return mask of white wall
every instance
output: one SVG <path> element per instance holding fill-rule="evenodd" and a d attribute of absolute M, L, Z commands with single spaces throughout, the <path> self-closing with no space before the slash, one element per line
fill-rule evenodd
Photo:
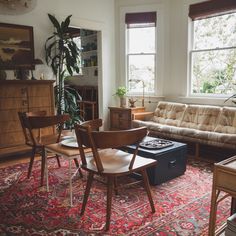
<path fill-rule="evenodd" d="M 124 47 L 122 43 L 122 37 L 120 33 L 120 29 L 124 23 L 121 18 L 123 9 L 137 9 L 137 7 L 146 6 L 142 8 L 144 9 L 149 6 L 154 8 L 153 9 L 161 12 L 161 14 L 157 14 L 157 23 L 161 30 L 158 30 L 158 39 L 161 45 L 158 52 L 158 56 L 160 67 L 158 71 L 158 87 L 157 99 L 152 98 L 151 101 L 157 101 L 164 98 L 166 100 L 180 102 L 205 104 L 224 105 L 224 98 L 212 99 L 207 98 L 187 97 L 188 71 L 188 43 L 189 22 L 188 13 L 189 5 L 193 3 L 201 2 L 204 0 L 128 0 L 115 0 L 116 12 L 116 37 L 117 41 L 116 46 L 117 66 L 116 70 L 117 78 L 117 85 L 124 83 L 125 74 L 124 67 L 122 64 L 124 60 Z M 153 108 L 155 105 L 144 104 L 149 110 Z M 144 100 L 149 100 L 149 97 Z"/>
<path fill-rule="evenodd" d="M 55 15 L 57 19 L 62 20 L 68 15 L 72 14 L 71 25 L 79 27 L 101 31 L 102 43 L 102 54 L 101 52 L 102 61 L 99 73 L 99 107 L 100 117 L 107 118 L 109 101 L 112 95 L 112 91 L 115 85 L 115 54 L 114 50 L 115 46 L 114 33 L 114 0 L 66 0 L 37 0 L 37 6 L 31 12 L 21 15 L 0 15 L 0 22 L 34 26 L 34 32 L 35 58 L 39 58 L 44 59 L 44 44 L 46 40 L 51 34 L 53 29 L 50 21 L 47 15 L 49 13 Z M 45 65 L 42 66 L 36 66 L 35 74 L 38 79 L 41 73 L 43 73 L 46 79 L 54 79 L 50 68 Z M 10 72 L 10 77 L 13 77 L 13 72 Z"/>

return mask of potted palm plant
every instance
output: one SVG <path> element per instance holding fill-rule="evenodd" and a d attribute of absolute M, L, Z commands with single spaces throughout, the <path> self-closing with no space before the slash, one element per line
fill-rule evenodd
<path fill-rule="evenodd" d="M 74 123 L 81 120 L 82 118 L 79 113 L 79 109 L 77 105 L 77 100 L 80 100 L 81 98 L 77 91 L 70 87 L 65 85 L 65 78 L 67 73 L 71 75 L 75 72 L 79 73 L 79 62 L 80 50 L 77 46 L 69 32 L 70 19 L 72 15 L 69 15 L 65 20 L 60 23 L 52 14 L 47 14 L 50 20 L 54 27 L 54 31 L 50 37 L 48 37 L 45 43 L 45 50 L 46 54 L 45 57 L 47 64 L 51 67 L 54 74 L 56 78 L 55 95 L 55 99 L 57 114 L 69 113 L 70 117 L 71 115 L 72 123 L 68 126 L 72 127 Z"/>

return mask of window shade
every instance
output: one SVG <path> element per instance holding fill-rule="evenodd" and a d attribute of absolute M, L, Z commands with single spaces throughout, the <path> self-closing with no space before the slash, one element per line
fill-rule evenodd
<path fill-rule="evenodd" d="M 190 5 L 189 10 L 189 17 L 193 20 L 197 20 L 223 14 L 229 13 L 236 12 L 236 0 L 209 0 L 211 1 L 207 1 L 194 4 Z"/>
<path fill-rule="evenodd" d="M 145 24 L 145 27 L 150 26 L 156 26 L 156 12 L 144 12 L 140 13 L 127 13 L 125 17 L 125 23 L 126 23 L 128 28 L 135 27 L 139 27 L 143 24 Z"/>

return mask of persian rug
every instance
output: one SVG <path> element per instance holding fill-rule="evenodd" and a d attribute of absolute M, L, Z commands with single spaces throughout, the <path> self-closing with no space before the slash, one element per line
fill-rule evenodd
<path fill-rule="evenodd" d="M 0 169 L 0 235 L 48 235 L 52 236 L 75 235 L 148 235 L 173 236 L 207 235 L 208 229 L 211 196 L 212 176 L 210 165 L 202 162 L 189 161 L 185 174 L 163 184 L 150 187 L 152 188 L 156 211 L 154 214 L 151 213 L 149 203 L 145 192 L 141 185 L 136 185 L 132 187 L 120 189 L 118 195 L 113 195 L 111 222 L 110 230 L 106 233 L 103 228 L 105 224 L 106 208 L 106 192 L 105 185 L 98 181 L 94 181 L 86 209 L 85 214 L 81 217 L 80 212 L 86 180 L 86 174 L 82 179 L 78 177 L 73 178 L 73 207 L 70 207 L 69 198 L 68 169 L 68 165 L 67 161 L 63 161 L 60 169 L 54 159 L 49 159 L 49 176 L 50 188 L 48 193 L 45 187 L 39 187 L 40 179 L 40 160 L 34 163 L 31 179 L 27 179 L 27 172 L 28 164 L 20 164 L 5 168 Z M 231 199 L 227 199 L 219 205 L 218 210 L 217 225 L 220 226 L 227 218 L 229 214 Z M 118 182 L 127 181 L 121 178 Z"/>

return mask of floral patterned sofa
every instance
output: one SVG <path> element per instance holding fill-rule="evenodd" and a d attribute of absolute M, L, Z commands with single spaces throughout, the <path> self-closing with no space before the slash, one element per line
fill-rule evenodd
<path fill-rule="evenodd" d="M 192 105 L 188 104 L 167 102 L 161 101 L 158 104 L 151 118 L 144 120 L 139 120 L 139 114 L 134 115 L 132 123 L 133 127 L 146 126 L 152 135 L 163 138 L 178 140 L 189 142 L 193 142 L 197 144 L 204 144 L 236 150 L 236 108 L 232 107 L 226 107 L 202 105 Z"/>

